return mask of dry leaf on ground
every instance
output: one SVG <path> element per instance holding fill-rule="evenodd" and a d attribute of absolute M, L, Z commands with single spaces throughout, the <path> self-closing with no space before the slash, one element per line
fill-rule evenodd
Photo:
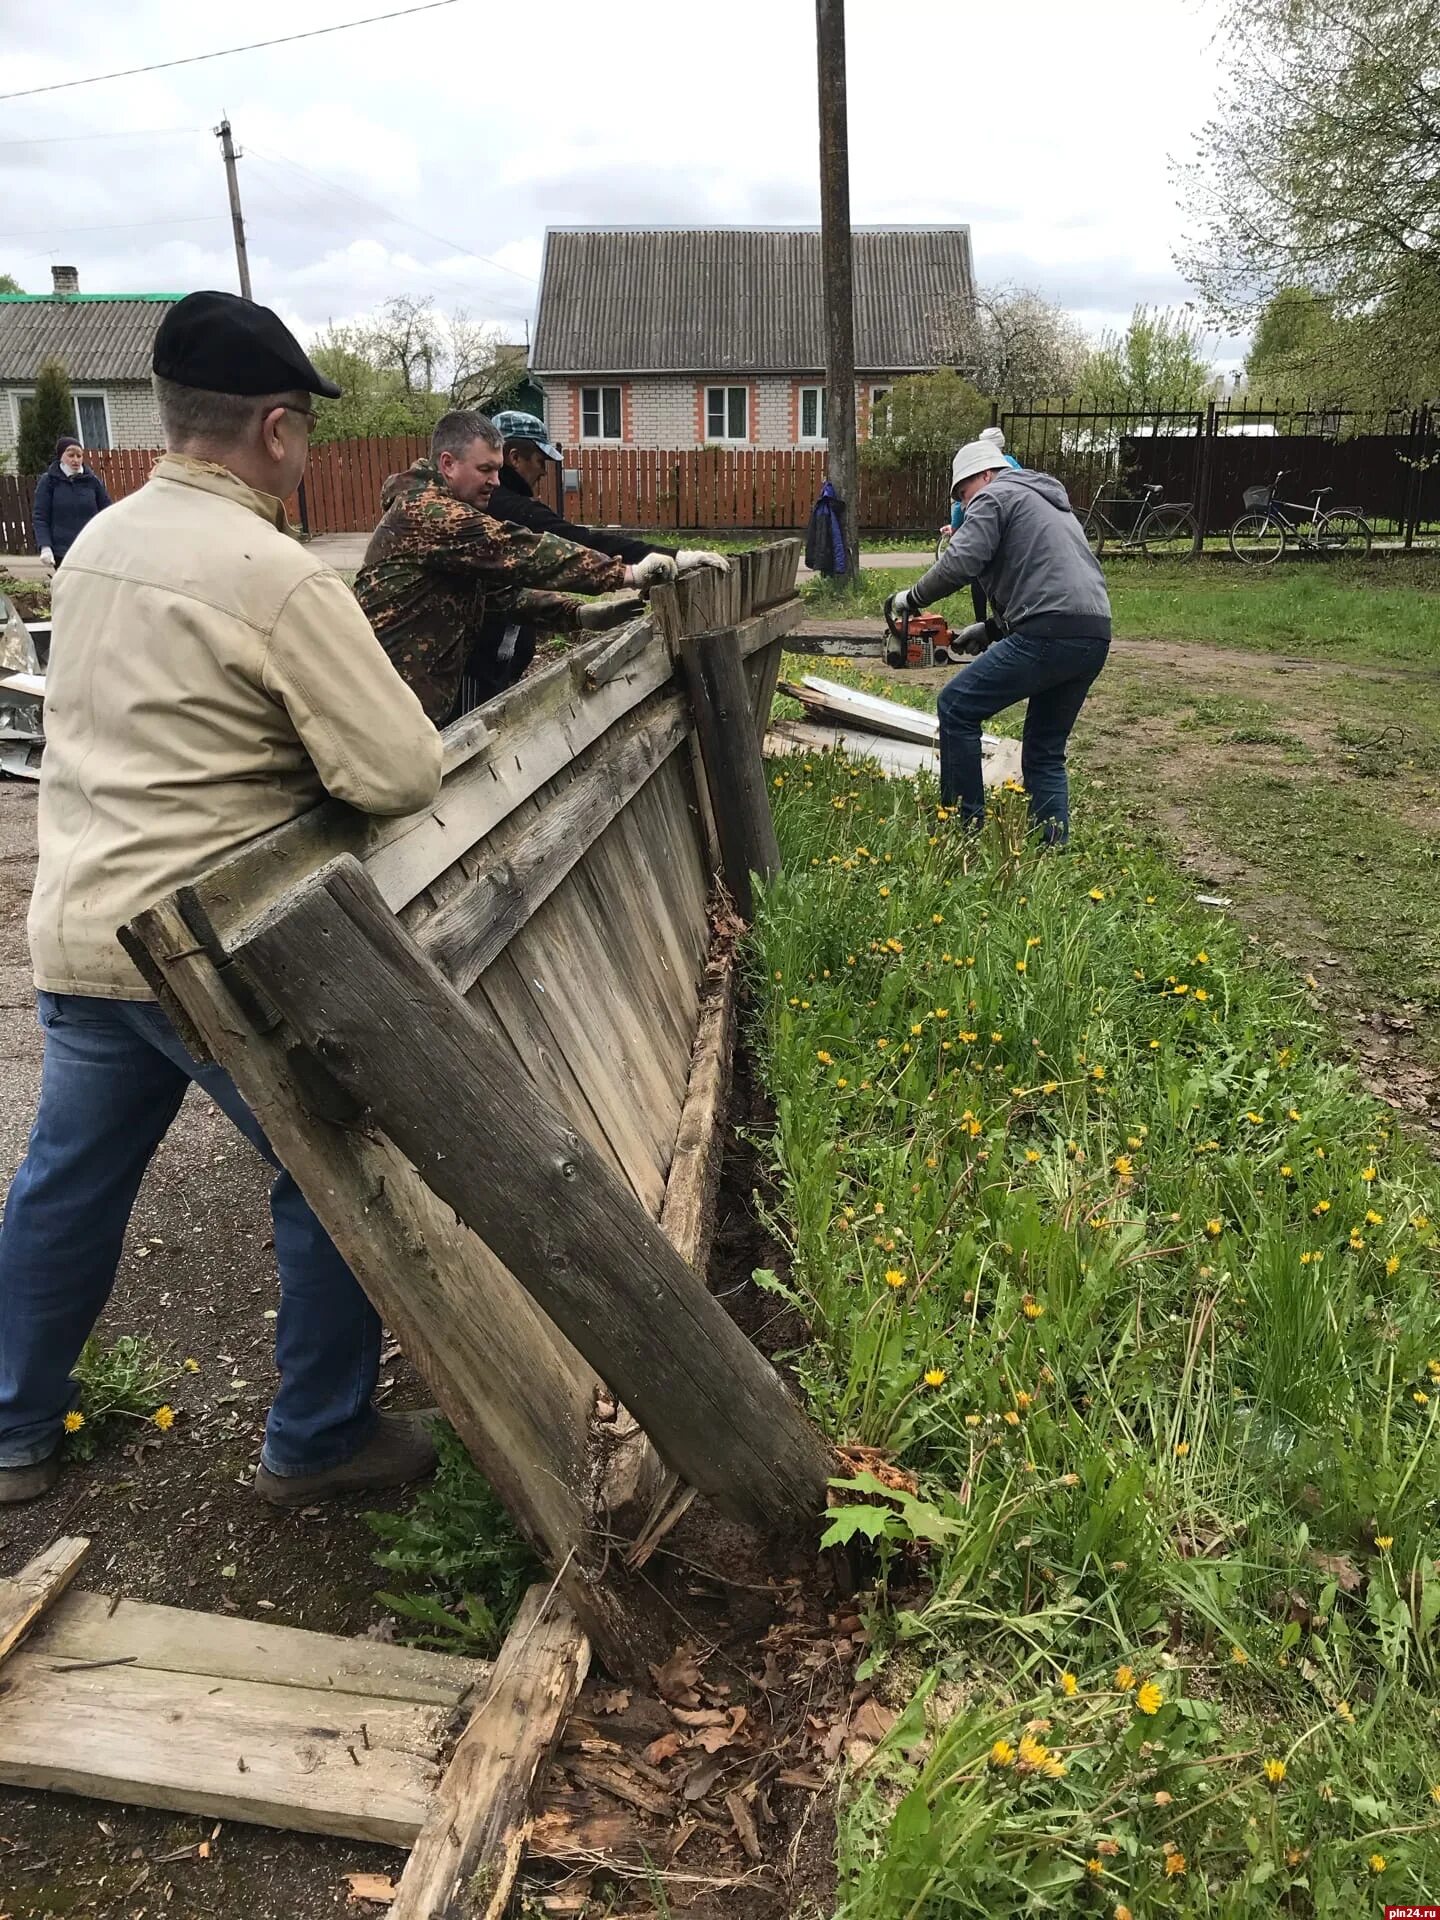
<path fill-rule="evenodd" d="M 367 1901 L 372 1903 L 387 1905 L 393 1902 L 397 1890 L 395 1884 L 387 1875 L 362 1872 L 344 1876 L 349 1891 L 347 1896 L 351 1902 Z"/>

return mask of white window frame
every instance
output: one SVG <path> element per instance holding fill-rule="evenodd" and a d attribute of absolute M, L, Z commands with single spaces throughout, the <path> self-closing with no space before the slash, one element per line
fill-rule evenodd
<path fill-rule="evenodd" d="M 817 445 L 828 443 L 827 392 L 826 384 L 802 383 L 798 391 L 796 420 L 797 440 L 804 444 Z M 804 425 L 805 399 L 810 392 L 816 394 L 816 417 L 820 431 L 807 435 Z"/>
<path fill-rule="evenodd" d="M 106 448 L 97 450 L 112 450 L 115 444 L 113 422 L 107 393 L 102 389 L 81 388 L 72 390 L 72 403 L 75 413 L 75 434 L 84 446 L 89 447 L 80 429 L 80 417 L 78 403 L 81 398 L 101 400 L 105 416 Z M 18 445 L 21 426 L 21 411 L 24 399 L 33 399 L 36 389 L 30 388 L 9 388 L 12 425 L 15 440 Z"/>
<path fill-rule="evenodd" d="M 620 444 L 624 437 L 624 401 L 623 384 L 615 382 L 593 382 L 580 385 L 580 438 L 584 444 Z M 605 395 L 608 391 L 616 395 L 617 430 L 613 435 L 604 432 L 605 418 Z M 597 396 L 596 414 L 600 432 L 588 433 L 585 426 L 586 394 L 592 392 Z"/>
<path fill-rule="evenodd" d="M 707 443 L 736 445 L 749 443 L 751 436 L 751 396 L 748 384 L 741 382 L 724 382 L 704 385 L 705 439 Z M 711 429 L 712 395 L 724 395 L 721 405 L 726 430 L 717 434 Z M 734 432 L 731 398 L 735 393 L 742 396 L 743 417 L 742 432 Z"/>

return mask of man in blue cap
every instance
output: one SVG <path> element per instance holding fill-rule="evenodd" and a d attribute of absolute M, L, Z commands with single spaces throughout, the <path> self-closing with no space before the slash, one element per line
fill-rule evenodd
<path fill-rule="evenodd" d="M 154 340 L 154 385 L 168 449 L 143 488 L 83 527 L 56 578 L 38 828 L 39 867 L 27 925 L 45 1047 L 39 1110 L 0 1228 L 0 1504 L 36 1498 L 53 1486 L 76 1389 L 71 1370 L 110 1294 L 137 1189 L 191 1082 L 198 1083 L 278 1171 L 270 1196 L 280 1288 L 275 1350 L 280 1376 L 254 1485 L 259 1496 L 281 1506 L 408 1482 L 434 1467 L 434 1446 L 420 1420 L 375 1410 L 380 1320 L 225 1072 L 192 1059 L 117 939 L 118 927 L 257 837 L 332 795 L 369 814 L 402 815 L 430 804 L 439 789 L 442 744 L 341 579 L 290 536 L 283 507 L 305 469 L 314 395 L 339 396 L 273 311 L 224 292 L 199 292 L 170 308 Z"/>

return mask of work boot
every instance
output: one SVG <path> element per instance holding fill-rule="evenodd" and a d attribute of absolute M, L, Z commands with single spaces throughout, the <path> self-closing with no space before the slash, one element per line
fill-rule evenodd
<path fill-rule="evenodd" d="M 435 1471 L 438 1455 L 428 1424 L 438 1416 L 435 1408 L 416 1412 L 379 1414 L 375 1431 L 355 1455 L 334 1467 L 311 1474 L 285 1476 L 272 1473 L 261 1463 L 256 1472 L 253 1489 L 261 1499 L 275 1506 L 299 1507 L 351 1493 L 389 1489 L 425 1478 Z"/>
<path fill-rule="evenodd" d="M 19 1504 L 39 1498 L 50 1490 L 57 1482 L 62 1467 L 59 1448 L 40 1461 L 21 1466 L 0 1467 L 0 1505 Z"/>

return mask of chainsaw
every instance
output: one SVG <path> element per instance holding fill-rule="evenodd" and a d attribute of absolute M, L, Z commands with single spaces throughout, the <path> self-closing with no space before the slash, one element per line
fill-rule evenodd
<path fill-rule="evenodd" d="M 887 638 L 885 657 L 887 664 L 895 668 L 917 668 L 953 664 L 967 655 L 979 654 L 990 639 L 985 621 L 971 623 L 956 633 L 939 614 L 902 612 L 897 619 L 886 604 L 885 619 Z"/>

